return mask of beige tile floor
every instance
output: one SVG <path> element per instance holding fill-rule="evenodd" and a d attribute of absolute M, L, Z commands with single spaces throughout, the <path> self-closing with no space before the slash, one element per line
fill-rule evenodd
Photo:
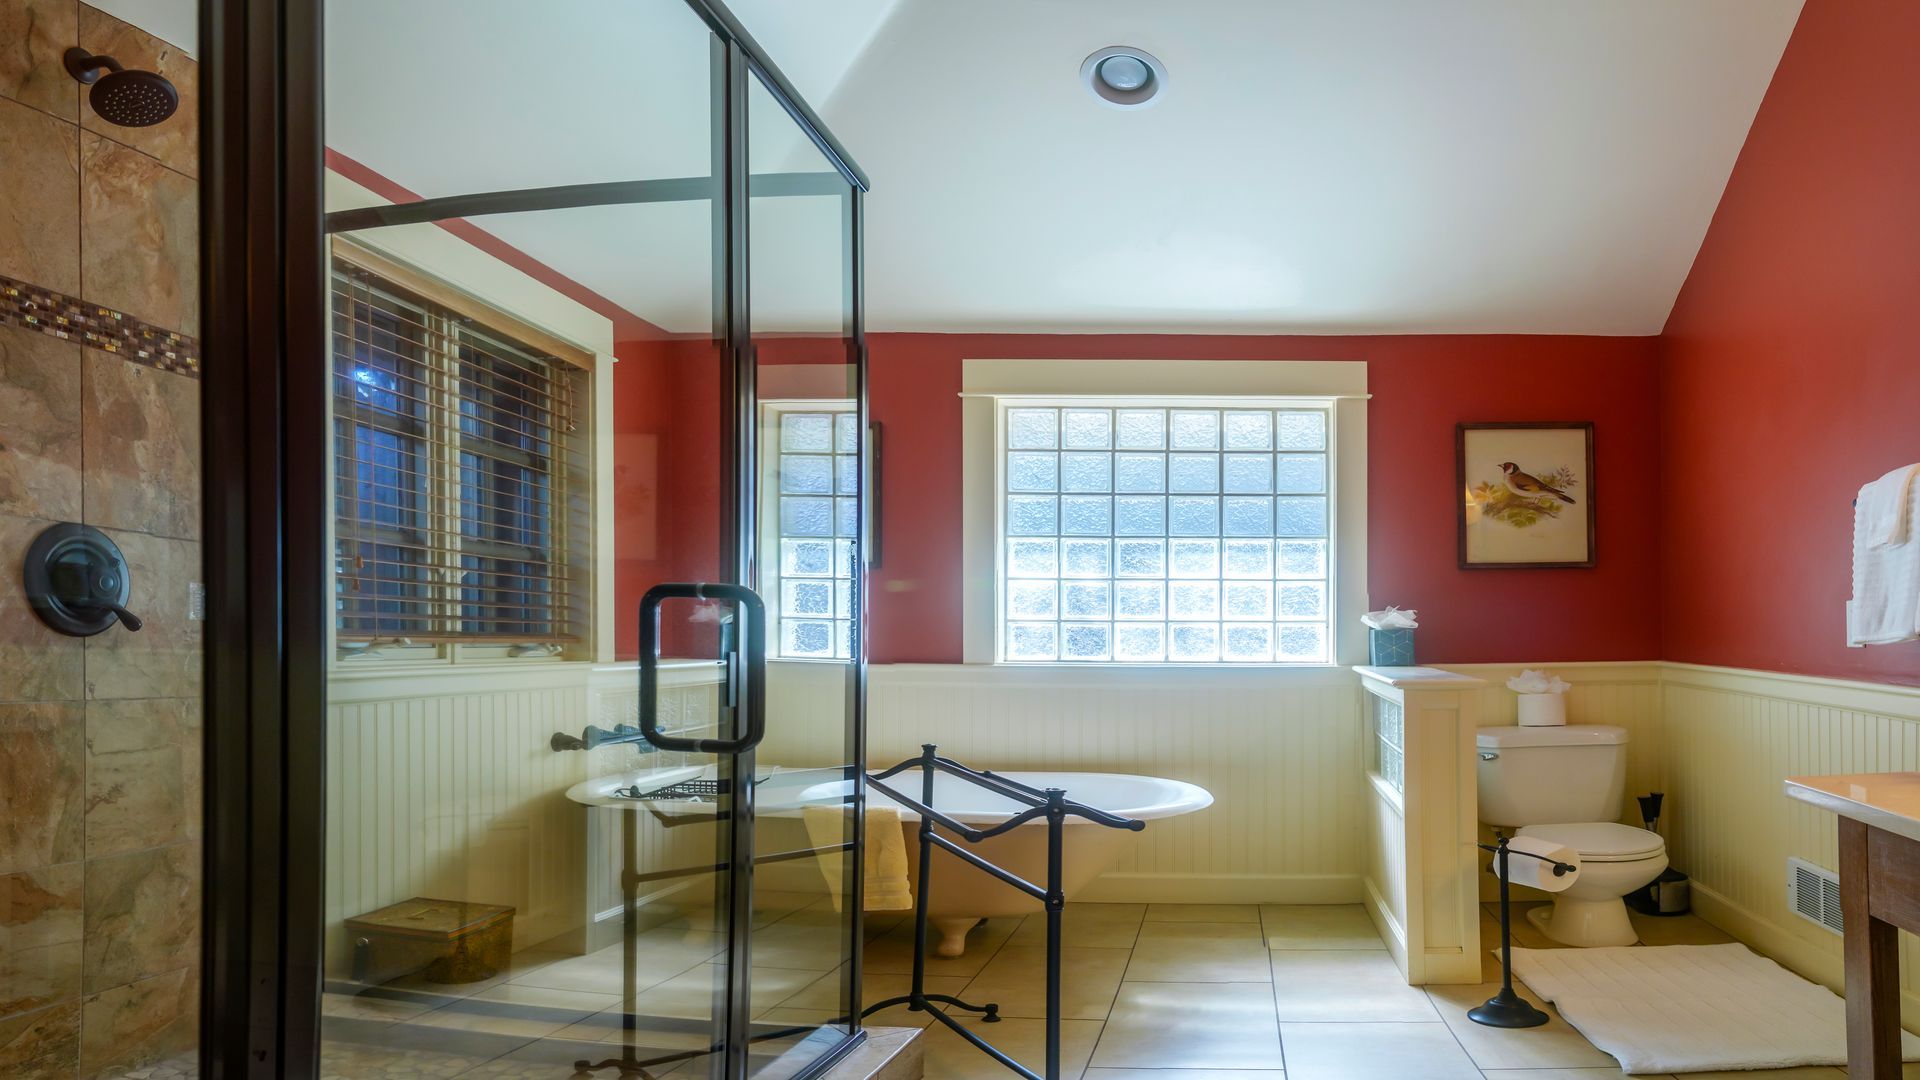
<path fill-rule="evenodd" d="M 1408 988 L 1362 909 L 1356 906 L 1138 905 L 1080 904 L 1068 908 L 1064 937 L 1070 978 L 1064 987 L 1063 1063 L 1068 1080 L 1614 1080 L 1626 1074 L 1547 1006 L 1552 1021 L 1543 1028 L 1510 1032 L 1475 1025 L 1463 1014 L 1498 989 L 1499 967 L 1490 954 L 1479 986 Z M 1010 932 L 990 924 L 971 935 L 967 957 L 947 962 L 949 975 L 974 973 L 958 995 L 970 1001 L 995 1000 L 1011 1019 L 979 1030 L 1033 1068 L 1040 1062 L 1044 920 L 1034 915 Z M 1010 1074 L 937 1024 L 927 1034 L 926 1080 L 1000 1080 Z M 1732 939 L 1696 917 L 1635 920 L 1648 944 L 1706 944 Z M 1843 1069 L 1820 1068 L 1755 1072 L 1686 1074 L 1685 1080 L 1843 1080 Z M 1516 913 L 1516 946 L 1557 948 Z M 926 1016 L 892 1009 L 887 1023 L 927 1025 Z M 1497 945 L 1497 923 L 1490 908 L 1483 913 L 1483 940 Z"/>
<path fill-rule="evenodd" d="M 1489 954 L 1478 986 L 1407 987 L 1361 907 L 1350 906 L 1153 905 L 1077 904 L 1066 911 L 1063 1060 L 1066 1080 L 1612 1080 L 1624 1074 L 1548 1006 L 1549 1025 L 1517 1032 L 1481 1027 L 1463 1014 L 1497 990 L 1498 964 Z M 353 1044 L 330 1046 L 329 1076 L 567 1076 L 542 1057 L 542 1040 L 619 1041 L 619 951 L 580 957 L 522 952 L 514 969 L 484 983 L 427 989 L 472 1000 L 465 1010 L 327 994 L 327 1015 L 362 1025 L 383 1025 L 394 1051 Z M 1040 1068 L 1044 1041 L 1044 916 L 989 921 L 973 930 L 965 956 L 930 960 L 927 990 L 997 1004 L 1006 1018 L 989 1026 L 969 1017 L 964 1022 L 1032 1068 Z M 753 1002 L 759 1020 L 815 1024 L 834 1017 L 841 977 L 819 951 L 820 916 L 802 908 L 756 931 L 769 947 L 756 962 Z M 641 935 L 649 980 L 640 995 L 649 1015 L 701 1018 L 709 1007 L 719 937 L 692 927 L 664 926 Z M 1011 1074 L 925 1014 L 894 1007 L 867 1019 L 868 1024 L 926 1028 L 926 1080 L 1001 1080 Z M 907 992 L 912 952 L 911 922 L 891 915 L 868 920 L 864 990 L 868 1003 Z M 1704 945 L 1732 939 L 1698 918 L 1635 918 L 1645 942 Z M 1822 1068 L 1760 1072 L 1687 1074 L 1689 1080 L 1842 1080 L 1843 1070 Z M 1556 947 L 1516 913 L 1516 945 Z M 1497 944 L 1497 925 L 1490 908 L 1482 913 L 1483 941 Z M 515 1013 L 514 1005 L 540 1006 L 534 1019 Z"/>

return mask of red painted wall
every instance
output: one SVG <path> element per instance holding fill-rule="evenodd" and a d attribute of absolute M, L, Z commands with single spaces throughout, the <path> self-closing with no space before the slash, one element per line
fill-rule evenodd
<path fill-rule="evenodd" d="M 1850 593 L 1851 500 L 1860 485 L 1920 456 L 1920 95 L 1920 71 L 1911 50 L 1920 37 L 1920 5 L 1907 0 L 1808 0 L 1665 332 L 1660 392 L 1664 457 L 1655 480 L 1665 526 L 1665 659 L 1920 685 L 1920 643 L 1853 649 L 1844 646 L 1844 602 Z"/>
<path fill-rule="evenodd" d="M 628 660 L 638 655 L 638 624 L 635 616 L 642 593 L 653 584 L 665 581 L 708 581 L 720 578 L 721 528 L 719 489 L 722 472 L 720 437 L 723 393 L 720 349 L 709 339 L 636 339 L 616 342 L 613 396 L 615 515 L 615 655 Z M 687 623 L 690 607 L 676 603 L 662 618 L 663 648 L 670 655 L 712 655 L 710 625 Z"/>
<path fill-rule="evenodd" d="M 614 474 L 615 656 L 626 660 L 638 656 L 637 606 L 645 590 L 656 582 L 722 579 L 722 481 L 723 355 L 713 339 L 648 336 L 616 341 L 613 386 Z M 767 338 L 759 341 L 760 393 L 769 398 L 825 393 L 852 397 L 852 385 L 837 385 L 830 371 L 825 379 L 798 380 L 794 373 L 803 368 L 847 364 L 847 346 L 841 338 Z M 670 655 L 711 655 L 710 624 L 687 622 L 693 606 L 677 602 L 662 611 L 663 650 Z"/>
<path fill-rule="evenodd" d="M 1422 659 L 1439 662 L 1649 659 L 1658 656 L 1657 507 L 1599 500 L 1599 566 L 1589 571 L 1460 571 L 1456 560 L 1453 425 L 1461 420 L 1592 419 L 1596 425 L 1596 489 L 1650 475 L 1656 462 L 1655 343 L 1650 339 L 1498 336 L 1289 337 L 1170 335 L 963 335 L 881 334 L 870 337 L 872 412 L 884 424 L 883 563 L 873 579 L 871 642 L 875 662 L 958 662 L 961 658 L 960 362 L 964 358 L 1361 359 L 1369 361 L 1374 397 L 1370 413 L 1369 577 L 1374 600 L 1423 610 Z M 440 226 L 615 321 L 614 395 L 616 656 L 637 655 L 637 600 L 650 582 L 712 579 L 719 573 L 720 361 L 710 340 L 676 339 L 464 220 Z M 772 365 L 838 363 L 840 340 L 803 337 L 761 339 L 762 363 Z M 327 166 L 396 202 L 417 201 L 418 194 L 331 150 Z M 704 655 L 711 627 L 667 619 L 667 651 Z"/>
<path fill-rule="evenodd" d="M 872 649 L 875 662 L 957 663 L 962 659 L 960 392 L 962 359 L 1094 358 L 1366 360 L 1373 396 L 1369 414 L 1369 577 L 1372 600 L 1421 610 L 1420 659 L 1435 662 L 1646 660 L 1658 658 L 1658 502 L 1642 497 L 1658 467 L 1656 339 L 1523 336 L 1292 337 L 1167 335 L 975 335 L 875 334 L 869 339 L 871 412 L 883 424 L 882 563 L 872 582 Z M 1457 567 L 1454 426 L 1459 421 L 1590 419 L 1595 422 L 1599 565 L 1592 570 L 1462 571 Z"/>

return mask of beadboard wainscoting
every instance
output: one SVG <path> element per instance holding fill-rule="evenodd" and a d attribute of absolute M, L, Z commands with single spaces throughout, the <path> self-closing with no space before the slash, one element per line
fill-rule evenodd
<path fill-rule="evenodd" d="M 632 664 L 531 663 L 454 669 L 384 669 L 339 673 L 330 684 L 327 741 L 326 911 L 329 974 L 344 975 L 352 965 L 349 944 L 338 928 L 342 920 L 418 895 L 515 907 L 514 948 L 556 941 L 580 948 L 596 916 L 618 905 L 619 829 L 564 796 L 569 786 L 593 776 L 684 763 L 678 755 L 644 752 L 629 744 L 582 752 L 555 752 L 548 741 L 555 732 L 579 733 L 589 722 L 606 728 L 637 721 L 637 676 Z M 668 730 L 695 731 L 712 712 L 713 665 L 663 669 L 663 721 Z M 670 839 L 651 820 L 639 832 L 640 856 L 650 866 L 671 853 L 666 846 L 693 842 L 687 835 Z"/>
<path fill-rule="evenodd" d="M 1517 723 L 1517 694 L 1506 686 L 1507 680 L 1532 667 L 1558 675 L 1572 684 L 1568 692 L 1567 711 L 1569 723 L 1614 725 L 1627 729 L 1629 741 L 1625 804 L 1619 821 L 1640 825 L 1634 795 L 1659 789 L 1662 777 L 1663 745 L 1660 690 L 1664 665 L 1650 662 L 1442 665 L 1448 670 L 1484 679 L 1479 714 L 1481 726 L 1510 726 Z"/>
<path fill-rule="evenodd" d="M 1362 896 L 1387 947 L 1403 970 L 1407 968 L 1408 948 L 1406 925 L 1408 883 L 1406 861 L 1393 855 L 1406 850 L 1407 832 L 1404 802 L 1383 777 L 1369 774 L 1364 783 L 1375 790 L 1368 793 L 1363 804 L 1366 864 L 1363 869 Z"/>
<path fill-rule="evenodd" d="M 547 745 L 553 731 L 581 728 L 587 705 L 585 665 L 557 664 L 486 672 L 337 676 L 330 687 L 327 739 L 327 865 L 325 902 L 330 973 L 345 974 L 352 954 L 340 921 L 415 896 L 514 906 L 515 948 L 565 930 L 585 865 L 578 835 L 581 808 L 564 800 L 565 789 L 585 776 L 581 755 L 554 753 Z"/>
<path fill-rule="evenodd" d="M 1195 783 L 1213 793 L 1215 804 L 1204 811 L 1152 823 L 1126 845 L 1117 866 L 1080 897 L 1089 901 L 1356 903 L 1361 899 L 1363 770 L 1357 677 L 1343 668 L 1300 671 L 1159 668 L 1143 670 L 951 665 L 891 665 L 872 668 L 869 695 L 869 759 L 876 767 L 916 754 L 923 742 L 937 743 L 944 754 L 978 768 L 1017 768 L 1150 774 Z"/>
<path fill-rule="evenodd" d="M 877 768 L 916 754 L 924 741 L 975 767 L 1147 773 L 1195 782 L 1215 795 L 1212 808 L 1154 824 L 1130 841 L 1119 863 L 1080 898 L 1103 901 L 1361 903 L 1366 845 L 1366 780 L 1359 680 L 1348 670 L 1131 670 L 973 665 L 875 665 L 869 670 L 868 761 Z M 574 940 L 617 905 L 618 833 L 564 798 L 566 787 L 590 776 L 678 762 L 626 746 L 558 755 L 547 748 L 552 732 L 636 721 L 637 689 L 632 665 L 552 664 L 451 673 L 356 673 L 335 680 L 329 710 L 328 924 L 418 894 L 516 905 L 516 944 Z M 1661 823 L 1673 865 L 1692 876 L 1698 913 L 1788 967 L 1837 989 L 1841 985 L 1840 938 L 1791 914 L 1786 905 L 1786 857 L 1835 866 L 1835 820 L 1781 794 L 1787 775 L 1920 769 L 1920 689 L 1663 663 L 1550 664 L 1570 682 L 1569 721 L 1620 725 L 1630 730 L 1628 785 L 1619 820 L 1639 824 L 1632 796 L 1657 789 L 1668 793 Z M 768 729 L 761 765 L 816 767 L 844 759 L 845 666 L 777 661 L 770 671 Z M 1478 716 L 1484 725 L 1513 724 L 1516 704 L 1504 681 L 1526 665 L 1448 665 L 1485 680 Z M 691 675 L 663 708 L 680 722 L 710 714 L 711 674 Z M 1920 1027 L 1920 944 L 1903 937 L 1907 1021 Z M 329 970 L 344 971 L 345 951 L 333 951 Z M 1482 896 L 1493 898 L 1492 878 L 1481 875 Z"/>
<path fill-rule="evenodd" d="M 1794 855 L 1830 870 L 1838 868 L 1836 816 L 1785 797 L 1781 785 L 1786 776 L 1920 770 L 1920 688 L 1667 663 L 1662 680 L 1664 744 L 1670 824 L 1664 827 L 1674 865 L 1691 876 L 1694 910 L 1724 930 L 1803 975 L 1838 990 L 1843 984 L 1841 937 L 1792 913 L 1787 904 L 1787 858 Z M 1903 1018 L 1908 1029 L 1920 1029 L 1920 942 L 1902 932 Z"/>

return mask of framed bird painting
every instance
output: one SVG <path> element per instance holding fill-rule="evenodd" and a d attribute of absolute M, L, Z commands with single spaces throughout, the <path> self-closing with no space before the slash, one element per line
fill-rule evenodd
<path fill-rule="evenodd" d="M 1463 493 L 1459 526 L 1459 557 L 1461 569 L 1589 568 L 1595 565 L 1593 424 L 1589 422 L 1511 422 L 1503 423 L 1464 423 L 1457 425 L 1457 488 Z"/>

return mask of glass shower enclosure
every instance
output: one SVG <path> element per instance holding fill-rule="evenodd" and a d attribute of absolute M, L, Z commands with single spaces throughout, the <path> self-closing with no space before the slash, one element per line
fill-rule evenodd
<path fill-rule="evenodd" d="M 506 2 L 326 0 L 324 14 L 327 384 L 293 388 L 326 413 L 328 588 L 321 792 L 318 1073 L 324 1075 L 812 1077 L 857 1044 L 863 584 L 868 446 L 860 307 L 861 199 L 866 179 L 731 13 L 711 0 L 562 0 L 533 9 Z"/>

